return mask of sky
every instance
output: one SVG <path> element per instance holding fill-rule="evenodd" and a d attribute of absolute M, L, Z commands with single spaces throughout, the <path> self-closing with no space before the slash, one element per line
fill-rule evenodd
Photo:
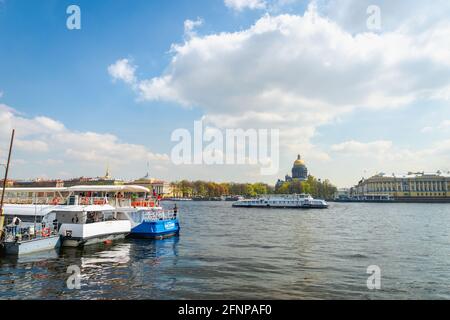
<path fill-rule="evenodd" d="M 152 177 L 172 181 L 180 179 L 274 183 L 290 171 L 297 154 L 301 154 L 311 174 L 341 187 L 353 186 L 361 178 L 380 173 L 435 172 L 450 171 L 450 2 L 437 0 L 430 7 L 426 1 L 386 0 L 171 0 L 167 1 L 77 0 L 0 0 L 0 162 L 5 163 L 11 129 L 17 129 L 10 177 L 15 179 L 66 178 L 103 175 L 108 166 L 114 177 L 125 179 L 140 178 L 148 172 Z M 177 142 L 170 139 L 177 129 L 194 130 L 194 122 L 201 120 L 205 129 L 279 130 L 279 171 L 269 175 L 261 174 L 261 164 L 175 164 L 172 154 Z M 66 11 L 71 4 L 80 7 L 81 29 L 69 30 L 66 24 L 72 13 Z"/>

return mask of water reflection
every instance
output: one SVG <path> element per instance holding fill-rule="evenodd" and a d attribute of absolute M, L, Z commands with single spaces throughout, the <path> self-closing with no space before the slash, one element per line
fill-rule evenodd
<path fill-rule="evenodd" d="M 100 268 L 103 266 L 115 266 L 119 265 L 128 264 L 131 258 L 130 255 L 131 247 L 132 245 L 128 243 L 123 243 L 111 247 L 106 250 L 95 253 L 89 257 L 81 257 L 81 269 L 94 268 Z"/>
<path fill-rule="evenodd" d="M 18 256 L 5 256 L 1 258 L 0 262 L 0 266 L 5 265 L 15 266 L 23 264 L 35 263 L 42 262 L 47 262 L 50 260 L 54 260 L 58 259 L 59 255 L 59 250 L 50 250 L 48 251 L 38 252 L 36 253 Z"/>
<path fill-rule="evenodd" d="M 81 273 L 81 292 L 64 292 L 72 298 L 98 298 L 113 298 L 119 292 L 147 290 L 151 290 L 154 284 L 164 278 L 163 274 L 168 265 L 176 265 L 177 261 L 179 237 L 163 240 L 130 240 L 112 245 L 106 245 L 92 246 L 81 249 L 68 248 L 63 251 L 66 265 L 79 265 Z M 165 286 L 174 286 L 176 282 L 175 277 L 166 278 Z M 133 298 L 143 298 L 139 294 Z"/>

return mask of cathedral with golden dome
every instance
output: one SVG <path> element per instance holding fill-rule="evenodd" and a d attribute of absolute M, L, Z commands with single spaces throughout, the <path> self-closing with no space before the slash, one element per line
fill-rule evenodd
<path fill-rule="evenodd" d="M 276 187 L 282 186 L 281 185 L 285 182 L 290 182 L 295 180 L 300 181 L 306 181 L 308 178 L 308 170 L 305 164 L 305 162 L 301 157 L 299 154 L 293 165 L 292 172 L 292 176 L 286 175 L 285 179 L 284 181 L 280 179 L 277 182 Z"/>

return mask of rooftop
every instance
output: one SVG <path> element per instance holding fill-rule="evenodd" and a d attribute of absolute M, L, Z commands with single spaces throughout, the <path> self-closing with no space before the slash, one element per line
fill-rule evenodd
<path fill-rule="evenodd" d="M 418 172 L 412 173 L 414 172 L 409 172 L 406 174 L 399 174 L 391 173 L 393 174 L 380 173 L 372 177 L 373 178 L 379 177 L 388 178 L 397 178 L 401 179 L 401 178 L 405 179 L 410 178 L 427 177 L 425 176 L 433 177 L 437 176 L 441 177 L 450 178 L 450 172 L 444 172 L 438 171 L 436 172 Z"/>

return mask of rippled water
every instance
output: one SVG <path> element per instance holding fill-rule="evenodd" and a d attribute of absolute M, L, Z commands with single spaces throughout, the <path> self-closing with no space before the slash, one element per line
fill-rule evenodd
<path fill-rule="evenodd" d="M 48 253 L 16 259 L 1 259 L 0 264 L 0 299 L 234 299 L 450 299 L 450 204 L 390 204 L 332 203 L 329 210 L 270 210 L 234 208 L 227 202 L 187 202 L 180 204 L 182 230 L 179 237 L 161 241 L 127 240 L 109 245 L 100 245 L 83 249 L 64 249 L 60 254 Z M 380 266 L 382 274 L 381 291 L 367 290 L 367 268 L 370 264 Z M 68 290 L 66 282 L 69 276 L 66 272 L 70 265 L 78 265 L 82 271 L 81 290 Z"/>

